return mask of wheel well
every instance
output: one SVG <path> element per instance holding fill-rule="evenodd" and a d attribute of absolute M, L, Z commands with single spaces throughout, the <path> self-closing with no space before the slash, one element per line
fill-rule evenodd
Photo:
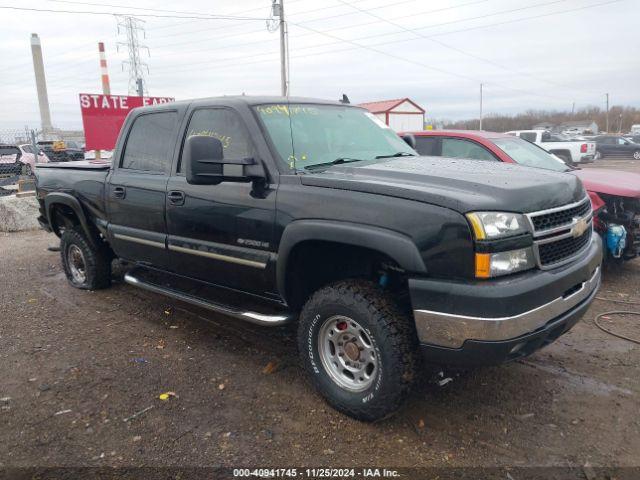
<path fill-rule="evenodd" d="M 297 244 L 290 253 L 286 269 L 285 295 L 289 306 L 297 310 L 301 308 L 311 294 L 323 286 L 335 281 L 351 278 L 359 278 L 371 280 L 381 284 L 386 288 L 401 291 L 408 295 L 407 281 L 403 270 L 399 268 L 396 262 L 386 255 L 378 251 L 363 247 L 336 242 L 309 240 Z"/>
<path fill-rule="evenodd" d="M 569 150 L 565 150 L 553 149 L 554 150 L 549 150 L 550 152 L 559 156 L 564 156 L 571 160 L 571 153 Z"/>
<path fill-rule="evenodd" d="M 81 225 L 80 219 L 74 210 L 67 205 L 61 204 L 55 204 L 50 207 L 50 215 L 51 227 L 56 235 L 60 236 L 65 228 L 70 228 Z"/>
<path fill-rule="evenodd" d="M 50 206 L 50 223 L 52 231 L 60 238 L 64 230 L 70 228 L 80 227 L 81 231 L 83 232 L 89 243 L 96 247 L 106 247 L 113 256 L 113 253 L 109 246 L 96 227 L 90 223 L 83 223 L 75 210 L 68 205 L 61 203 L 55 203 Z"/>

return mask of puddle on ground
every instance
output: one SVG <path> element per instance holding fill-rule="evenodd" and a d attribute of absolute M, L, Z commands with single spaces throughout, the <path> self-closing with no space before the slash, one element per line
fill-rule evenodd
<path fill-rule="evenodd" d="M 632 396 L 636 395 L 633 391 L 594 379 L 559 367 L 530 362 L 531 361 L 522 361 L 521 364 L 544 371 L 553 375 L 562 377 L 562 383 L 566 384 L 577 389 L 598 395 L 603 395 L 607 396 L 613 393 L 617 393 Z"/>

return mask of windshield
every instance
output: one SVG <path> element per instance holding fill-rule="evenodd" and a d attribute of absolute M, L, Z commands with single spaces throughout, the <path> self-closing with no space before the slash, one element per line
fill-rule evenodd
<path fill-rule="evenodd" d="M 296 104 L 271 104 L 254 107 L 280 156 L 289 168 L 302 171 L 324 166 L 328 167 L 335 163 L 341 163 L 376 160 L 375 158 L 408 155 L 418 155 L 396 133 L 376 117 L 363 109 L 345 106 L 331 105 Z"/>
<path fill-rule="evenodd" d="M 557 159 L 541 148 L 531 143 L 519 138 L 496 138 L 492 141 L 518 164 L 532 167 L 564 172 L 570 170 L 562 161 Z"/>

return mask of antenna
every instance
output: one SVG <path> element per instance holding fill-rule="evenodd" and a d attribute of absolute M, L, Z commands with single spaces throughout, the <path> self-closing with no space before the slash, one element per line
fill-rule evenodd
<path fill-rule="evenodd" d="M 129 77 L 128 86 L 129 94 L 136 94 L 142 97 L 146 91 L 148 93 L 145 77 L 145 69 L 147 74 L 150 72 L 147 64 L 141 61 L 140 50 L 146 49 L 148 57 L 150 54 L 149 49 L 146 45 L 139 43 L 139 36 L 141 33 L 143 38 L 146 38 L 144 28 L 144 21 L 131 16 L 117 16 L 118 24 L 118 34 L 123 30 L 126 37 L 126 41 L 117 43 L 118 52 L 120 46 L 127 48 L 129 59 L 121 63 L 124 69 L 125 64 L 129 71 Z"/>

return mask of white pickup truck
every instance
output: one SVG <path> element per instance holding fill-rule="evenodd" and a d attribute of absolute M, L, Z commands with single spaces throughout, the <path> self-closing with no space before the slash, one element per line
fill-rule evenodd
<path fill-rule="evenodd" d="M 506 132 L 507 134 L 519 137 L 537 145 L 558 157 L 569 165 L 580 163 L 588 163 L 594 161 L 596 154 L 596 143 L 591 141 L 579 140 L 572 140 L 561 134 L 557 134 L 544 130 L 519 130 Z"/>

